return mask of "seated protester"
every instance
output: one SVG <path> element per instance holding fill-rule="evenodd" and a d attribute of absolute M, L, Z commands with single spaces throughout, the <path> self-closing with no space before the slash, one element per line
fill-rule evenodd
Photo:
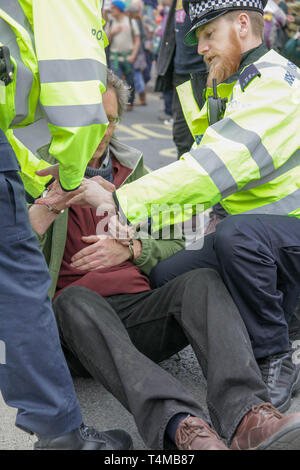
<path fill-rule="evenodd" d="M 284 444 L 289 448 L 300 449 L 300 413 L 284 417 L 269 402 L 268 392 L 254 358 L 249 337 L 239 313 L 218 274 L 210 269 L 196 270 L 179 277 L 162 287 L 152 291 L 146 274 L 155 263 L 179 249 L 181 242 L 169 240 L 135 239 L 132 252 L 128 247 L 114 239 L 96 236 L 97 216 L 95 210 L 99 205 L 99 183 L 87 178 L 75 197 L 66 195 L 59 206 L 48 209 L 45 205 L 33 205 L 29 211 L 32 224 L 40 237 L 45 239 L 44 252 L 49 263 L 53 280 L 52 293 L 56 293 L 53 304 L 62 343 L 71 371 L 75 374 L 92 376 L 110 391 L 134 417 L 138 429 L 147 447 L 156 449 L 173 448 L 188 450 L 228 450 L 221 438 L 233 449 L 266 449 L 279 448 Z M 103 97 L 103 104 L 111 125 L 89 165 L 87 176 L 95 175 L 104 157 L 105 168 L 100 167 L 100 174 L 108 180 L 111 174 L 116 187 L 144 172 L 140 154 L 112 138 L 113 128 L 121 113 L 122 82 L 108 73 L 107 90 Z M 211 420 L 206 415 L 201 406 L 184 386 L 157 364 L 182 349 L 191 344 L 207 379 L 207 402 Z M 105 185 L 112 190 L 113 185 L 107 180 Z M 54 185 L 47 198 L 50 203 Z M 68 205 L 70 209 L 59 215 Z"/>

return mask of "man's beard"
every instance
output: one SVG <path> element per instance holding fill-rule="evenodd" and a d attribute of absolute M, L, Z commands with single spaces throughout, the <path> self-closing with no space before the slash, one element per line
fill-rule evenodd
<path fill-rule="evenodd" d="M 209 68 L 209 72 L 207 80 L 207 86 L 212 88 L 212 81 L 215 77 L 217 85 L 225 80 L 238 70 L 239 65 L 241 61 L 242 52 L 241 51 L 241 46 L 238 40 L 237 35 L 233 27 L 229 36 L 230 41 L 226 51 L 215 51 L 208 56 L 204 59 L 207 64 Z M 209 66 L 209 57 L 212 57 L 216 55 L 217 56 Z"/>

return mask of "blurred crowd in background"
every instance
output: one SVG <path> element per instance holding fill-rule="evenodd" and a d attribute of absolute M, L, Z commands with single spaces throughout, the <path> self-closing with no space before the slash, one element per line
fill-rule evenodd
<path fill-rule="evenodd" d="M 168 15 L 181 12 L 185 14 L 182 5 L 182 0 L 104 0 L 103 15 L 106 22 L 105 29 L 110 44 L 107 50 L 107 59 L 109 67 L 121 78 L 125 79 L 131 90 L 127 111 L 131 111 L 136 106 L 147 106 L 147 93 L 151 79 L 155 82 L 157 74 L 157 62 L 162 42 L 168 40 L 164 36 Z M 268 49 L 274 49 L 300 66 L 300 1 L 269 0 L 265 10 L 265 42 Z M 173 125 L 173 111 L 174 105 L 173 101 L 174 87 L 170 87 L 161 93 L 163 104 L 158 113 L 158 119 L 167 125 Z M 170 40 L 175 41 L 174 36 Z M 175 49 L 171 49 L 173 55 Z"/>

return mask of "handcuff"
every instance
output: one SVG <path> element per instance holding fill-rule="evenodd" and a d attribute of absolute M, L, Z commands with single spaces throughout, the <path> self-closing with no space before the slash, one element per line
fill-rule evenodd
<path fill-rule="evenodd" d="M 53 213 L 57 215 L 58 215 L 64 212 L 64 209 L 60 210 L 57 209 L 53 206 L 45 204 L 45 206 L 48 210 L 48 211 Z M 45 198 L 48 192 L 48 190 L 45 190 L 42 194 L 42 198 Z"/>
<path fill-rule="evenodd" d="M 129 239 L 129 246 L 128 246 L 130 253 L 130 258 L 129 258 L 132 262 L 134 259 L 134 250 L 133 245 L 134 247 L 134 243 L 133 239 Z"/>

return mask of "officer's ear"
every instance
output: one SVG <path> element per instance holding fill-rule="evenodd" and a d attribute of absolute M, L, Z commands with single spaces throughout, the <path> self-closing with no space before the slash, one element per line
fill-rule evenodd
<path fill-rule="evenodd" d="M 241 39 L 245 39 L 245 38 L 248 34 L 250 26 L 250 19 L 247 13 L 243 12 L 239 14 L 238 14 L 237 18 L 238 26 L 238 32 L 239 36 Z"/>

